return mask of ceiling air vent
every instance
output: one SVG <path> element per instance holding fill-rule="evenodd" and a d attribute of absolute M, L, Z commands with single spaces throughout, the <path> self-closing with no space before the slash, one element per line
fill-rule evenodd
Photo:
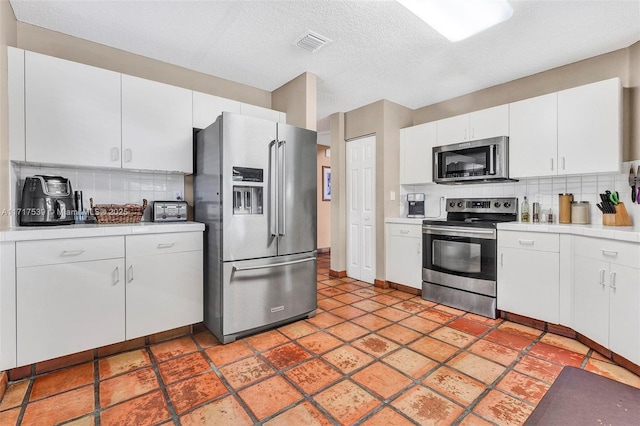
<path fill-rule="evenodd" d="M 309 30 L 295 41 L 294 44 L 300 47 L 313 53 L 317 52 L 321 48 L 332 41 L 328 38 L 319 34 Z"/>

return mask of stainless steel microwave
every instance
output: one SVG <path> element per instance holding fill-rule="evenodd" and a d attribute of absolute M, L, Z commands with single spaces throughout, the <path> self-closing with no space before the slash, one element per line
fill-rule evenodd
<path fill-rule="evenodd" d="M 488 182 L 509 180 L 508 163 L 509 156 L 507 136 L 496 137 L 435 147 L 433 149 L 433 182 L 442 184 L 484 183 Z"/>

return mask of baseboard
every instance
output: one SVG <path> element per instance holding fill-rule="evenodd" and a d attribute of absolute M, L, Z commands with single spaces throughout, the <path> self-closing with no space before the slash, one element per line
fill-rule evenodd
<path fill-rule="evenodd" d="M 346 270 L 340 271 L 338 271 L 330 269 L 329 272 L 329 276 L 333 278 L 343 278 L 347 276 L 346 274 Z"/>
<path fill-rule="evenodd" d="M 396 283 L 391 281 L 387 281 L 388 286 L 393 289 L 411 294 L 418 296 L 422 296 L 422 291 L 423 290 L 412 287 L 401 284 Z"/>
<path fill-rule="evenodd" d="M 539 320 L 503 311 L 500 311 L 500 317 L 509 321 L 528 326 L 548 332 L 561 335 L 578 341 L 597 352 L 606 358 L 625 368 L 635 374 L 640 376 L 640 366 L 619 355 L 607 348 L 585 336 L 566 326 L 554 324 Z"/>
<path fill-rule="evenodd" d="M 376 288 L 387 289 L 389 288 L 389 286 L 388 282 L 384 280 L 374 279 L 374 285 Z"/>

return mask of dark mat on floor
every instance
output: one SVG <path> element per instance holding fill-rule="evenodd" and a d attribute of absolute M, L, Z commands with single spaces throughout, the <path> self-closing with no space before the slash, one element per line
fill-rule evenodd
<path fill-rule="evenodd" d="M 529 426 L 536 425 L 611 425 L 615 426 L 640 425 L 640 389 L 621 383 L 575 367 L 565 367 L 524 424 Z"/>

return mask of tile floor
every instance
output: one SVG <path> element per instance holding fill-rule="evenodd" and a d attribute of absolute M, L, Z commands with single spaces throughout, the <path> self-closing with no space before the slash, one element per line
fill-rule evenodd
<path fill-rule="evenodd" d="M 501 320 L 491 320 L 422 300 L 406 293 L 379 289 L 351 279 L 329 279 L 329 256 L 322 256 L 318 265 L 318 314 L 309 320 L 301 321 L 221 346 L 207 330 L 10 384 L 0 406 L 0 424 L 138 425 L 151 424 L 214 425 L 402 425 L 409 424 L 516 425 L 524 422 L 565 365 L 577 366 L 640 388 L 640 378 L 598 355 L 577 341 Z"/>

